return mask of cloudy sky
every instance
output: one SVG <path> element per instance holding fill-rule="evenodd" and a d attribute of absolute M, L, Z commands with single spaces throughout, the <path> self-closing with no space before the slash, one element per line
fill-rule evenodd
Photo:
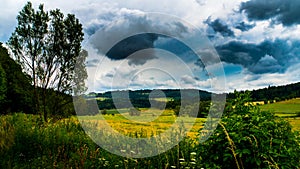
<path fill-rule="evenodd" d="M 84 26 L 85 39 L 82 45 L 89 53 L 87 64 L 89 78 L 87 84 L 90 91 L 104 91 L 114 89 L 167 88 L 195 88 L 218 92 L 261 88 L 269 86 L 283 85 L 300 81 L 300 1 L 290 0 L 237 0 L 233 1 L 223 0 L 167 0 L 163 1 L 153 0 L 149 1 L 127 0 L 129 1 L 117 0 L 108 1 L 104 0 L 68 1 L 55 0 L 47 1 L 35 0 L 31 2 L 37 7 L 42 2 L 47 10 L 58 8 L 65 13 L 74 13 Z M 0 42 L 6 42 L 16 26 L 16 17 L 27 1 L 21 0 L 16 1 L 6 0 L 0 0 L 1 4 L 0 29 Z"/>

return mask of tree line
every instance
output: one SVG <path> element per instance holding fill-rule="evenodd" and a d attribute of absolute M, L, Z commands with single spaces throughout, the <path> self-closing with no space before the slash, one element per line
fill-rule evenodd
<path fill-rule="evenodd" d="M 250 91 L 251 95 L 253 101 L 263 101 L 267 103 L 269 100 L 270 102 L 277 101 L 282 101 L 294 98 L 300 97 L 300 82 L 297 83 L 296 83 L 280 86 L 269 86 L 265 88 L 256 90 Z M 235 97 L 234 94 L 235 93 L 229 93 L 227 98 L 229 99 L 233 99 Z M 246 91 L 241 91 L 241 93 L 244 93 Z"/>

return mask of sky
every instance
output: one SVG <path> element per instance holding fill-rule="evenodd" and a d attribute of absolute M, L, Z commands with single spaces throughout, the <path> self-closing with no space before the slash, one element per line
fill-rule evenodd
<path fill-rule="evenodd" d="M 109 90 L 138 89 L 194 88 L 216 92 L 231 92 L 235 90 L 249 90 L 300 82 L 300 9 L 300 1 L 288 0 L 237 0 L 233 1 L 223 0 L 146 0 L 142 1 L 134 0 L 84 0 L 65 1 L 57 0 L 33 0 L 32 3 L 36 9 L 42 2 L 47 10 L 58 8 L 66 14 L 73 13 L 79 19 L 83 26 L 85 37 L 82 46 L 89 54 L 87 61 L 88 78 L 87 83 L 88 91 L 100 92 Z M 0 42 L 6 42 L 17 25 L 16 17 L 27 1 L 23 0 L 14 1 L 8 0 L 0 0 L 1 5 L 0 26 Z"/>

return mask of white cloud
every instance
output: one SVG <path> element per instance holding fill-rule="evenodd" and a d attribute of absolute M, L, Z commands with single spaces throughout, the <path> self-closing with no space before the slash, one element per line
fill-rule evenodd
<path fill-rule="evenodd" d="M 178 57 L 160 53 L 155 53 L 158 58 L 149 60 L 146 62 L 138 57 L 140 65 L 130 66 L 130 60 L 113 61 L 103 56 L 97 51 L 91 49 L 88 43 L 94 41 L 93 43 L 98 45 L 97 48 L 104 51 L 109 48 L 111 44 L 121 37 L 132 33 L 159 30 L 162 32 L 179 35 L 185 31 L 180 26 L 159 18 L 149 18 L 146 12 L 153 12 L 166 14 L 176 16 L 185 21 L 202 29 L 208 28 L 203 22 L 210 16 L 215 19 L 220 18 L 233 29 L 235 23 L 245 21 L 249 22 L 244 14 L 237 14 L 233 11 L 238 9 L 241 2 L 246 0 L 229 1 L 227 0 L 189 0 L 185 1 L 179 0 L 145 0 L 147 1 L 133 0 L 128 1 L 118 0 L 111 1 L 103 0 L 75 1 L 47 0 L 32 0 L 34 7 L 37 7 L 39 3 L 44 3 L 47 10 L 58 8 L 65 13 L 74 13 L 79 18 L 85 29 L 85 33 L 96 34 L 90 39 L 86 34 L 86 39 L 82 46 L 89 48 L 89 56 L 90 66 L 98 66 L 98 68 L 94 67 L 88 67 L 89 75 L 88 83 L 91 90 L 108 90 L 112 85 L 116 88 L 124 88 L 128 87 L 128 82 L 132 82 L 137 87 L 157 87 L 165 88 L 172 87 L 176 88 L 179 84 L 189 87 L 197 86 L 210 90 L 212 84 L 216 84 L 220 79 L 222 72 L 213 64 L 207 67 L 210 78 L 204 76 L 190 64 L 184 63 Z M 261 88 L 270 85 L 281 85 L 299 81 L 300 77 L 298 72 L 300 71 L 300 64 L 295 64 L 282 73 L 268 73 L 256 75 L 245 69 L 240 73 L 231 74 L 226 77 L 228 92 L 237 89 L 241 90 Z M 258 21 L 253 29 L 244 32 L 234 29 L 235 39 L 248 43 L 254 43 L 258 44 L 267 39 L 294 39 L 299 40 L 300 34 L 300 26 L 284 27 L 280 24 L 271 26 L 269 21 Z M 28 0 L 9 1 L 11 0 L 1 0 L 0 10 L 4 14 L 0 16 L 0 41 L 6 41 L 14 30 L 18 13 Z M 260 62 L 262 69 L 266 64 L 269 66 L 276 65 L 276 60 L 270 56 L 265 56 Z M 233 37 L 228 38 L 218 37 L 213 42 L 216 44 L 221 44 L 233 40 Z M 147 68 L 155 68 L 163 70 L 171 75 L 172 78 L 165 73 L 153 70 L 145 71 Z M 222 84 L 213 90 L 224 91 Z M 299 63 L 299 60 L 295 57 L 294 63 Z M 102 41 L 98 41 L 98 37 L 102 37 Z M 106 28 L 99 32 L 99 28 Z"/>
<path fill-rule="evenodd" d="M 226 82 L 227 80 L 228 91 L 232 91 L 236 89 L 239 90 L 250 90 L 262 88 L 269 86 L 269 85 L 274 86 L 286 85 L 287 84 L 299 82 L 300 77 L 299 73 L 300 69 L 300 64 L 295 64 L 297 65 L 292 66 L 289 68 L 283 73 L 268 73 L 259 75 L 250 73 L 246 70 L 245 70 L 239 74 L 231 76 L 225 77 L 227 78 Z"/>

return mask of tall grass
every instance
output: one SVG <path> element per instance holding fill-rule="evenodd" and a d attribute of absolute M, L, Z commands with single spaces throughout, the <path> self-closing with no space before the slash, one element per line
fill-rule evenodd
<path fill-rule="evenodd" d="M 141 159 L 128 158 L 116 155 L 109 152 L 96 145 L 84 132 L 76 118 L 64 119 L 59 121 L 46 123 L 41 123 L 37 116 L 21 114 L 19 114 L 0 116 L 0 168 L 131 168 L 182 168 L 189 165 L 190 153 L 194 153 L 195 142 L 192 140 L 187 138 L 180 142 L 177 146 L 162 154 L 152 157 Z M 143 131 L 128 134 L 131 137 L 143 137 Z M 190 165 L 196 165 L 195 161 Z M 126 153 L 133 153 L 131 152 L 123 152 Z"/>
<path fill-rule="evenodd" d="M 109 141 L 104 135 L 105 129 L 96 130 L 97 138 L 102 141 L 112 142 L 111 146 L 116 146 L 124 156 L 120 156 L 107 151 L 96 144 L 87 136 L 76 118 L 63 119 L 58 121 L 51 121 L 47 123 L 41 122 L 38 116 L 16 113 L 18 114 L 0 116 L 0 168 L 88 168 L 127 168 L 127 169 L 140 168 L 221 168 L 236 161 L 238 165 L 232 167 L 242 166 L 246 169 L 249 164 L 256 166 L 261 166 L 252 161 L 258 158 L 265 158 L 264 163 L 270 162 L 269 168 L 276 168 L 276 164 L 281 164 L 282 166 L 297 167 L 281 160 L 277 156 L 284 156 L 289 159 L 299 159 L 297 156 L 298 150 L 289 148 L 300 146 L 300 141 L 299 134 L 294 138 L 294 134 L 289 134 L 290 138 L 285 138 L 291 142 L 281 142 L 277 144 L 274 132 L 282 131 L 280 137 L 285 135 L 291 129 L 267 128 L 278 124 L 273 123 L 269 125 L 269 120 L 262 120 L 270 114 L 253 115 L 254 122 L 262 121 L 262 123 L 256 124 L 242 121 L 239 114 L 235 115 L 234 118 L 224 118 L 222 121 L 223 126 L 218 128 L 208 141 L 201 144 L 194 139 L 189 138 L 185 138 L 168 151 L 155 156 L 144 158 L 129 158 L 128 154 L 139 153 L 139 147 L 134 147 L 126 148 L 126 140 L 118 140 L 117 137 L 111 136 Z M 170 133 L 172 137 L 153 140 L 158 144 L 164 145 L 171 138 L 178 139 L 184 127 L 182 126 Z M 142 130 L 134 132 L 127 133 L 129 137 L 140 138 L 149 138 L 147 132 Z M 241 127 L 233 127 L 228 126 L 228 120 L 232 121 L 232 125 L 255 126 L 243 131 Z M 263 131 L 255 127 L 265 124 Z M 146 145 L 144 148 L 150 151 L 154 148 Z M 265 154 L 265 157 L 256 157 L 255 154 Z M 250 130 L 255 130 L 254 134 L 247 135 Z M 278 154 L 278 151 L 290 153 L 291 154 Z M 245 149 L 250 143 L 253 149 Z M 250 114 L 245 113 L 245 118 L 249 119 Z M 88 122 L 84 125 L 96 125 Z M 271 137 L 271 142 L 265 139 Z M 257 158 L 244 158 L 253 156 Z M 246 136 L 240 137 L 241 133 Z M 254 154 L 248 154 L 252 152 L 254 150 Z M 221 161 L 219 164 L 215 161 Z M 135 145 L 139 145 L 138 141 Z"/>

